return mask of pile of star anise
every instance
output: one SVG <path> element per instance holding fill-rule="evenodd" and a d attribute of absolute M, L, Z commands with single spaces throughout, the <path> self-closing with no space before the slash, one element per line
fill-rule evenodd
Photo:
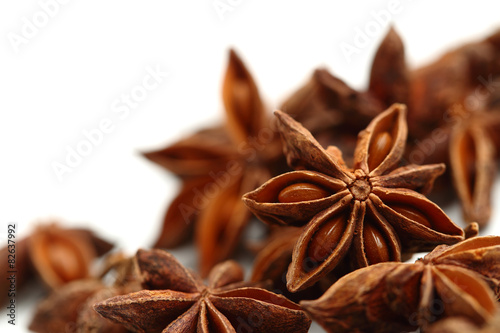
<path fill-rule="evenodd" d="M 500 150 L 500 31 L 485 39 L 452 50 L 430 65 L 412 70 L 406 66 L 403 42 L 392 27 L 374 57 L 367 91 L 356 91 L 324 69 L 315 70 L 310 80 L 283 103 L 280 111 L 267 112 L 252 76 L 236 53 L 231 50 L 222 92 L 227 121 L 219 126 L 206 128 L 163 149 L 144 153 L 145 157 L 180 177 L 181 190 L 165 212 L 162 228 L 152 250 L 140 250 L 132 258 L 114 252 L 100 262 L 100 272 L 92 274 L 90 267 L 97 257 L 111 248 L 88 231 L 63 229 L 53 225 L 42 227 L 24 242 L 25 277 L 32 277 L 36 271 L 54 291 L 40 304 L 30 327 L 35 332 L 308 332 L 312 319 L 331 332 L 500 332 L 500 236 L 477 236 L 488 223 L 491 213 L 490 195 L 496 174 L 496 163 Z M 165 248 L 173 248 L 194 238 L 199 255 L 199 274 L 183 267 Z M 257 243 L 247 240 L 245 228 L 254 215 L 268 226 L 265 239 Z M 251 278 L 245 282 L 242 268 L 232 258 L 243 251 L 255 254 Z M 453 222 L 440 207 L 457 198 L 463 209 L 463 221 Z M 429 253 L 413 263 L 402 263 L 421 251 Z"/>

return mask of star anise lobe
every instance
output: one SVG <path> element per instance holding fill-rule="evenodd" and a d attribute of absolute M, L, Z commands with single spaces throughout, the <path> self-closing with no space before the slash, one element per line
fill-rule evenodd
<path fill-rule="evenodd" d="M 278 195 L 278 202 L 283 203 L 288 203 L 304 201 L 308 201 L 320 199 L 329 196 L 329 193 L 321 187 L 314 184 L 306 183 L 295 183 L 283 189 Z"/>

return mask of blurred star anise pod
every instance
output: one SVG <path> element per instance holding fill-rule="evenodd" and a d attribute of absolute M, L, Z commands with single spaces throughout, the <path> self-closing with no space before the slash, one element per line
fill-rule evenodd
<path fill-rule="evenodd" d="M 410 99 L 408 104 L 410 111 L 409 115 L 410 133 L 413 138 L 421 139 L 445 123 L 449 122 L 449 109 L 455 104 L 465 102 L 466 97 L 477 92 L 477 97 L 482 100 L 487 100 L 489 95 L 493 95 L 497 85 L 495 83 L 500 72 L 500 59 L 498 55 L 500 50 L 500 30 L 483 40 L 467 44 L 448 52 L 438 59 L 430 64 L 411 71 L 410 76 Z M 464 106 L 469 109 L 474 107 L 475 100 L 468 100 Z"/>
<path fill-rule="evenodd" d="M 53 223 L 46 225 L 39 225 L 30 237 L 29 244 L 29 250 L 31 261 L 42 279 L 49 286 L 54 289 L 68 282 L 86 278 L 90 276 L 90 270 L 93 260 L 104 253 L 98 254 L 94 245 L 90 234 L 80 230 L 64 229 Z M 111 245 L 104 250 L 107 251 L 111 248 Z"/>
<path fill-rule="evenodd" d="M 128 258 L 121 256 L 120 260 L 116 260 L 117 254 L 106 258 L 106 267 L 103 274 L 111 274 L 113 285 L 107 285 L 100 279 L 95 277 L 72 281 L 55 290 L 38 305 L 29 327 L 33 331 L 40 333 L 64 333 L 68 332 L 91 333 L 124 333 L 129 332 L 122 326 L 111 322 L 98 315 L 93 309 L 93 304 L 110 297 L 138 290 L 140 286 L 137 282 L 138 276 L 133 258 Z"/>
<path fill-rule="evenodd" d="M 199 277 L 186 269 L 170 254 L 162 250 L 138 250 L 137 259 L 142 275 L 142 284 L 147 290 L 111 298 L 95 305 L 96 311 L 105 317 L 123 325 L 134 332 L 186 332 L 238 332 L 242 331 L 255 332 L 308 332 L 310 320 L 298 305 L 281 296 L 243 282 L 243 271 L 235 261 L 227 261 L 216 265 L 209 275 L 208 286 L 204 285 Z"/>
<path fill-rule="evenodd" d="M 237 245 L 243 230 L 251 215 L 240 199 L 243 194 L 256 188 L 271 176 L 282 155 L 279 139 L 272 128 L 262 102 L 257 88 L 249 72 L 235 52 L 231 50 L 223 88 L 223 98 L 227 119 L 225 128 L 215 128 L 201 131 L 166 148 L 144 154 L 147 158 L 181 177 L 183 184 L 183 188 L 166 211 L 160 236 L 153 247 L 158 248 L 172 248 L 187 239 L 194 228 L 199 255 L 200 271 L 204 277 L 215 264 L 229 258 Z"/>
<path fill-rule="evenodd" d="M 482 227 L 489 222 L 491 210 L 490 197 L 495 178 L 497 150 L 500 146 L 500 112 L 495 103 L 500 85 L 500 48 L 498 31 L 490 37 L 478 42 L 468 44 L 447 53 L 431 64 L 415 70 L 411 73 L 409 111 L 410 134 L 411 138 L 408 159 L 413 163 L 432 163 L 441 162 L 446 163 L 462 207 L 465 222 L 478 222 Z"/>
<path fill-rule="evenodd" d="M 38 275 L 49 288 L 54 289 L 72 281 L 90 277 L 90 268 L 93 261 L 112 249 L 112 244 L 102 239 L 90 230 L 86 229 L 74 229 L 62 228 L 55 221 L 38 225 L 30 235 L 23 239 L 17 241 L 14 254 L 15 262 L 15 268 L 8 268 L 8 255 L 12 253 L 9 246 L 0 250 L 0 268 L 2 276 L 0 284 L 0 290 L 4 291 L 8 290 L 8 271 L 16 270 L 16 285 L 19 290 L 28 282 Z M 0 304 L 7 297 L 7 291 L 0 296 Z"/>
<path fill-rule="evenodd" d="M 298 170 L 275 177 L 254 191 L 245 194 L 244 201 L 256 216 L 266 223 L 279 225 L 306 226 L 296 245 L 287 276 L 287 288 L 293 292 L 310 286 L 335 268 L 347 256 L 353 269 L 387 261 L 401 261 L 401 253 L 410 253 L 431 249 L 440 244 L 452 244 L 464 239 L 464 231 L 453 223 L 441 209 L 417 191 L 427 192 L 432 186 L 434 179 L 444 171 L 444 165 L 408 166 L 398 167 L 405 147 L 407 131 L 405 105 L 395 104 L 375 118 L 359 136 L 354 157 L 353 169 L 346 167 L 338 148 L 330 146 L 325 151 L 307 130 L 284 113 L 277 111 L 278 127 L 283 139 L 285 155 L 290 166 Z"/>
<path fill-rule="evenodd" d="M 336 283 L 318 300 L 300 302 L 308 313 L 329 332 L 374 332 L 413 331 L 420 327 L 425 330 L 430 323 L 449 317 L 464 317 L 475 325 L 489 324 L 493 319 L 497 310 L 496 296 L 494 291 L 498 292 L 500 273 L 500 236 L 473 237 L 453 246 L 442 245 L 414 264 L 396 263 L 381 263 L 355 271 L 343 277 Z"/>
<path fill-rule="evenodd" d="M 41 302 L 38 306 L 29 327 L 29 330 L 40 333 L 63 333 L 76 330 L 76 322 L 78 317 L 78 313 L 85 301 L 95 293 L 103 289 L 104 285 L 100 281 L 93 279 L 87 279 L 85 280 L 79 280 L 69 283 L 53 292 L 50 296 Z"/>

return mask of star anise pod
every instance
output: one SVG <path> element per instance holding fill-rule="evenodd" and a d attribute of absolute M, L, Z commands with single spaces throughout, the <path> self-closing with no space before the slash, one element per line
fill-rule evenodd
<path fill-rule="evenodd" d="M 140 290 L 137 271 L 133 258 L 127 258 L 120 254 L 115 254 L 105 259 L 105 267 L 101 276 L 112 281 L 112 285 L 108 285 L 98 278 L 90 278 L 72 281 L 59 288 L 55 289 L 51 294 L 38 305 L 34 316 L 30 324 L 30 330 L 41 333 L 64 333 L 68 332 L 91 333 L 124 333 L 129 332 L 124 327 L 104 319 L 93 310 L 93 304 L 113 296 Z"/>
<path fill-rule="evenodd" d="M 139 289 L 109 287 L 98 290 L 94 293 L 83 302 L 81 303 L 76 320 L 77 333 L 124 333 L 131 332 L 122 325 L 110 321 L 104 318 L 94 311 L 93 305 L 98 302 L 103 301 L 109 298 L 124 294 L 125 293 L 139 290 Z"/>
<path fill-rule="evenodd" d="M 138 250 L 137 259 L 142 275 L 144 290 L 126 295 L 111 298 L 95 305 L 96 311 L 105 317 L 121 324 L 135 332 L 237 332 L 241 331 L 262 332 L 308 332 L 310 320 L 298 305 L 281 296 L 260 288 L 250 287 L 243 281 L 243 271 L 235 261 L 227 261 L 216 265 L 209 275 L 208 286 L 204 285 L 198 276 L 184 268 L 173 256 L 162 250 Z"/>
<path fill-rule="evenodd" d="M 138 289 L 127 286 L 127 288 L 107 287 L 100 281 L 96 279 L 85 279 L 71 282 L 56 290 L 38 305 L 34 316 L 28 328 L 32 331 L 40 333 L 64 333 L 68 332 L 89 333 L 127 333 L 129 331 L 121 325 L 109 321 L 103 318 L 94 311 L 92 306 L 97 302 L 108 298 L 114 296 L 133 291 Z"/>
<path fill-rule="evenodd" d="M 226 127 L 201 131 L 162 150 L 146 153 L 145 157 L 182 177 L 184 185 L 181 191 L 169 207 L 164 219 L 162 230 L 154 248 L 170 248 L 176 246 L 190 235 L 190 230 L 195 229 L 196 244 L 199 250 L 201 275 L 205 277 L 215 264 L 230 257 L 238 243 L 241 234 L 251 215 L 240 199 L 242 194 L 254 189 L 271 176 L 272 170 L 282 155 L 279 138 L 271 127 L 257 88 L 249 72 L 235 52 L 231 50 L 223 88 L 223 98 L 227 119 Z"/>
<path fill-rule="evenodd" d="M 76 322 L 79 310 L 84 302 L 91 296 L 98 291 L 103 289 L 104 285 L 99 281 L 95 279 L 89 279 L 85 280 L 80 280 L 69 283 L 53 292 L 50 296 L 39 304 L 29 327 L 29 330 L 40 333 L 65 333 L 69 330 L 74 331 L 76 326 Z"/>
<path fill-rule="evenodd" d="M 409 115 L 410 133 L 413 138 L 421 139 L 446 122 L 448 117 L 447 112 L 454 104 L 462 102 L 465 97 L 476 91 L 483 97 L 485 88 L 490 94 L 493 87 L 489 84 L 491 80 L 500 74 L 500 62 L 497 57 L 500 49 L 498 42 L 500 34 L 500 30 L 483 40 L 467 44 L 445 54 L 436 61 L 428 65 L 416 69 L 410 73 L 410 99 L 408 104 L 410 111 Z"/>
<path fill-rule="evenodd" d="M 90 277 L 90 268 L 93 260 L 98 256 L 94 247 L 89 238 L 77 231 L 59 228 L 56 224 L 51 224 L 47 225 L 39 225 L 30 237 L 30 243 L 29 248 L 31 261 L 44 282 L 53 289 L 71 281 Z"/>
<path fill-rule="evenodd" d="M 371 119 L 383 110 L 382 105 L 371 95 L 367 93 L 358 91 L 352 88 L 341 79 L 333 75 L 325 68 L 315 70 L 309 81 L 283 103 L 281 109 L 298 121 L 312 133 L 316 135 L 331 137 L 330 131 L 333 129 L 343 130 L 343 132 L 357 132 L 369 123 Z"/>
<path fill-rule="evenodd" d="M 368 92 L 379 100 L 383 107 L 388 107 L 394 103 L 407 103 L 409 99 L 409 71 L 406 62 L 404 45 L 401 38 L 393 27 L 391 26 L 387 34 L 380 45 L 373 60 L 371 68 Z"/>
<path fill-rule="evenodd" d="M 258 246 L 257 254 L 253 262 L 253 270 L 250 280 L 255 282 L 269 280 L 273 281 L 282 279 L 281 274 L 287 270 L 294 246 L 302 233 L 302 229 L 293 227 L 275 227 L 271 229 L 271 233 L 263 243 Z"/>
<path fill-rule="evenodd" d="M 16 270 L 16 283 L 18 291 L 28 282 L 38 275 L 47 286 L 54 289 L 72 281 L 89 277 L 90 267 L 93 260 L 111 250 L 112 244 L 102 239 L 87 229 L 74 229 L 62 228 L 55 221 L 38 225 L 30 235 L 18 241 L 13 252 L 11 247 L 6 247 L 0 250 L 0 268 L 2 276 L 0 284 L 1 290 L 7 292 L 0 294 L 0 303 L 4 303 L 9 288 L 8 271 Z M 9 253 L 15 260 L 15 267 L 9 267 Z"/>
<path fill-rule="evenodd" d="M 430 249 L 439 244 L 452 244 L 464 239 L 464 231 L 454 224 L 441 209 L 417 191 L 425 192 L 430 189 L 435 178 L 444 171 L 444 165 L 411 166 L 398 167 L 405 145 L 407 130 L 405 105 L 396 104 L 375 118 L 359 136 L 354 157 L 354 166 L 350 170 L 345 164 L 337 147 L 322 148 L 307 130 L 284 113 L 277 111 L 279 129 L 284 142 L 284 149 L 289 165 L 297 169 L 308 169 L 283 174 L 270 180 L 256 190 L 244 195 L 244 201 L 254 214 L 263 221 L 271 224 L 305 226 L 304 232 L 295 246 L 292 263 L 289 268 L 287 278 L 288 289 L 293 292 L 311 285 L 332 270 L 347 256 L 351 258 L 353 269 L 385 261 L 401 261 L 401 252 L 408 253 Z"/>
<path fill-rule="evenodd" d="M 493 318 L 497 310 L 497 303 L 493 290 L 498 290 L 500 274 L 500 237 L 488 236 L 472 238 L 453 246 L 441 245 L 425 257 L 413 264 L 397 263 L 381 263 L 352 272 L 339 280 L 319 299 L 312 301 L 304 301 L 300 303 L 311 316 L 329 332 L 376 332 L 413 331 L 420 327 L 424 329 L 431 323 L 443 318 L 461 316 L 477 325 L 488 324 Z"/>

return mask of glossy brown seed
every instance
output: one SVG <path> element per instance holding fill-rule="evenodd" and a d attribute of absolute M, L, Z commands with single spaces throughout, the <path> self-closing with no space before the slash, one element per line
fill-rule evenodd
<path fill-rule="evenodd" d="M 295 202 L 308 201 L 320 199 L 326 197 L 330 195 L 327 191 L 316 185 L 307 183 L 296 183 L 286 187 L 279 193 L 278 198 L 278 202 L 283 203 L 290 203 Z"/>
<path fill-rule="evenodd" d="M 385 241 L 381 232 L 376 228 L 369 224 L 365 224 L 363 232 L 363 236 L 365 247 L 365 251 L 369 264 L 374 264 L 389 261 L 390 257 L 389 249 Z"/>
<path fill-rule="evenodd" d="M 391 205 L 391 208 L 400 214 L 411 220 L 423 225 L 429 228 L 432 228 L 432 225 L 430 223 L 428 218 L 421 212 L 417 210 L 413 207 L 406 205 Z"/>
<path fill-rule="evenodd" d="M 47 246 L 47 254 L 48 260 L 51 264 L 54 271 L 63 281 L 67 282 L 85 277 L 87 274 L 87 268 L 84 261 L 71 245 L 64 241 L 58 240 L 54 240 L 49 248 Z"/>
<path fill-rule="evenodd" d="M 373 141 L 370 145 L 369 150 L 368 161 L 370 171 L 371 170 L 375 169 L 386 157 L 392 148 L 393 142 L 392 136 L 388 132 L 384 131 L 385 132 L 381 132 L 374 137 Z"/>
<path fill-rule="evenodd" d="M 333 251 L 337 246 L 342 236 L 346 226 L 345 216 L 339 215 L 328 221 L 316 232 L 315 236 L 311 242 L 308 249 L 308 257 L 312 259 L 317 262 L 321 262 L 325 260 Z"/>

